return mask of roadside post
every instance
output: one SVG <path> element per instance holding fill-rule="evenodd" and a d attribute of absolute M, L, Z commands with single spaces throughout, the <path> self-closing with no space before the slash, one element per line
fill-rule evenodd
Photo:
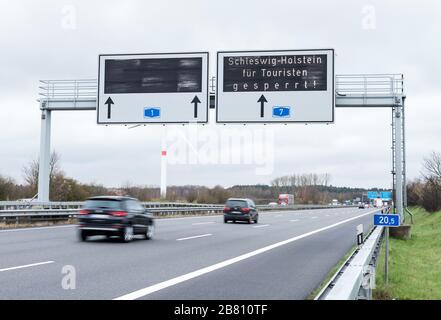
<path fill-rule="evenodd" d="M 357 234 L 357 245 L 360 246 L 362 245 L 364 241 L 363 232 L 363 224 L 359 224 L 356 228 Z"/>
<path fill-rule="evenodd" d="M 389 255 L 389 228 L 392 227 L 399 227 L 400 225 L 400 215 L 398 214 L 390 214 L 388 209 L 386 214 L 375 214 L 374 217 L 374 225 L 377 226 L 381 226 L 385 227 L 385 242 L 386 240 L 385 247 L 385 283 L 388 284 L 388 279 L 389 269 L 388 265 Z"/>

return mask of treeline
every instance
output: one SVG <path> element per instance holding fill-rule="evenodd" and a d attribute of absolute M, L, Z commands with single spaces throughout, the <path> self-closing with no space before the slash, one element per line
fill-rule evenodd
<path fill-rule="evenodd" d="M 105 194 L 109 192 L 109 189 L 97 184 L 83 184 L 72 178 L 66 176 L 64 172 L 59 168 L 60 156 L 55 152 L 53 152 L 50 161 L 50 197 L 52 201 L 81 201 L 91 196 L 98 194 Z M 11 178 L 0 175 L 0 200 L 7 200 L 12 201 L 22 199 L 31 199 L 36 197 L 38 188 L 39 160 L 34 160 L 22 168 L 25 184 L 18 184 Z"/>
<path fill-rule="evenodd" d="M 247 197 L 252 199 L 258 204 L 264 204 L 277 201 L 278 195 L 283 193 L 294 194 L 296 204 L 329 204 L 334 198 L 341 202 L 361 198 L 362 194 L 366 194 L 367 190 L 359 188 L 339 187 L 330 185 L 331 178 L 329 174 L 308 173 L 287 175 L 273 179 L 269 185 L 237 185 L 227 188 L 217 186 L 210 188 L 203 186 L 188 185 L 182 186 L 167 186 L 167 198 L 162 200 L 177 202 L 208 203 L 223 203 L 230 197 Z M 142 201 L 160 201 L 160 189 L 155 186 L 141 186 L 126 182 L 115 188 L 111 188 L 98 184 L 84 184 L 68 176 L 60 169 L 60 156 L 55 152 L 51 155 L 50 164 L 50 201 L 82 201 L 91 196 L 98 195 L 127 195 L 137 198 Z M 5 177 L 0 175 L 0 200 L 7 200 L 28 199 L 36 196 L 38 187 L 38 176 L 39 164 L 38 160 L 34 160 L 23 168 L 25 184 L 21 185 L 16 183 L 12 178 Z"/>
<path fill-rule="evenodd" d="M 362 198 L 362 194 L 366 194 L 367 190 L 360 188 L 338 187 L 330 185 L 331 176 L 327 173 L 320 174 L 312 173 L 306 174 L 294 174 L 281 177 L 275 179 L 270 183 L 274 191 L 273 197 L 281 193 L 289 193 L 295 195 L 295 202 L 303 204 L 329 204 L 333 199 L 337 199 L 341 204 L 345 201 L 350 201 L 357 198 Z"/>
<path fill-rule="evenodd" d="M 426 211 L 430 212 L 441 211 L 441 153 L 433 152 L 430 156 L 424 159 L 423 164 L 423 170 L 421 174 L 421 177 L 407 184 L 407 201 L 409 206 L 422 206 Z"/>

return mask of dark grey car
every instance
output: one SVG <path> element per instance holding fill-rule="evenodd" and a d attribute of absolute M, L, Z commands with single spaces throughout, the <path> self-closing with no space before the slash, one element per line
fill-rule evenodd
<path fill-rule="evenodd" d="M 140 202 L 136 198 L 113 196 L 98 196 L 87 199 L 79 213 L 78 218 L 78 229 L 80 241 L 86 241 L 89 236 L 100 235 L 104 235 L 108 237 L 117 236 L 121 238 L 124 242 L 128 242 L 132 240 L 134 235 L 139 234 L 143 234 L 145 239 L 152 239 L 154 232 L 154 220 L 152 214 L 146 210 Z"/>
<path fill-rule="evenodd" d="M 258 223 L 259 214 L 256 206 L 251 199 L 231 198 L 227 200 L 224 209 L 224 223 L 228 223 L 226 222 L 230 221 L 234 222 L 239 221 L 245 221 L 251 224 L 254 220 L 254 223 Z"/>

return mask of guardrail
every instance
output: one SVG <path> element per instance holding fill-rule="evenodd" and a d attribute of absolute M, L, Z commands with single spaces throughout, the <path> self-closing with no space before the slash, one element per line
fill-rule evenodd
<path fill-rule="evenodd" d="M 84 203 L 83 201 L 71 202 L 59 202 L 53 201 L 49 202 L 29 201 L 0 201 L 0 211 L 5 210 L 37 209 L 77 209 L 81 207 Z M 223 205 L 217 204 L 200 204 L 192 203 L 170 202 L 143 202 L 143 204 L 146 209 L 151 208 L 176 207 L 223 207 Z"/>
<path fill-rule="evenodd" d="M 83 201 L 69 202 L 61 202 L 53 201 L 49 202 L 29 201 L 0 201 L 0 211 L 5 210 L 37 209 L 44 209 L 48 210 L 53 209 L 79 209 L 84 203 Z M 195 203 L 173 202 L 141 202 L 146 209 L 152 208 L 175 207 L 205 207 L 203 208 L 212 207 L 219 208 L 224 206 L 221 204 L 201 204 Z M 295 210 L 299 208 L 311 209 L 318 208 L 318 209 L 332 207 L 338 207 L 340 206 L 319 205 L 307 204 L 309 205 L 299 204 L 283 206 L 279 205 L 275 206 L 265 205 L 257 205 L 258 208 L 262 210 L 271 210 L 276 209 L 280 210 L 289 209 Z"/>
<path fill-rule="evenodd" d="M 315 300 L 368 300 L 372 299 L 372 292 L 375 282 L 375 270 L 383 236 L 383 227 L 374 227 L 361 247 L 357 248 L 343 264 L 321 291 L 315 298 Z"/>

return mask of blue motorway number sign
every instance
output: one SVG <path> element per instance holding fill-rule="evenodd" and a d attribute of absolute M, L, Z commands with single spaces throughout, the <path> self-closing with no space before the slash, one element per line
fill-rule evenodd
<path fill-rule="evenodd" d="M 160 117 L 160 108 L 144 108 L 144 117 L 151 118 L 155 118 Z"/>
<path fill-rule="evenodd" d="M 368 199 L 376 199 L 379 195 L 380 194 L 376 191 L 368 191 L 367 194 Z"/>
<path fill-rule="evenodd" d="M 384 192 L 380 192 L 380 198 L 382 198 L 384 200 L 392 200 L 392 192 L 388 191 Z"/>
<path fill-rule="evenodd" d="M 374 225 L 377 226 L 397 227 L 401 226 L 400 225 L 400 216 L 397 214 L 375 214 L 374 217 Z"/>
<path fill-rule="evenodd" d="M 290 117 L 290 107 L 288 106 L 275 106 L 273 107 L 273 111 L 272 113 L 273 117 Z"/>

